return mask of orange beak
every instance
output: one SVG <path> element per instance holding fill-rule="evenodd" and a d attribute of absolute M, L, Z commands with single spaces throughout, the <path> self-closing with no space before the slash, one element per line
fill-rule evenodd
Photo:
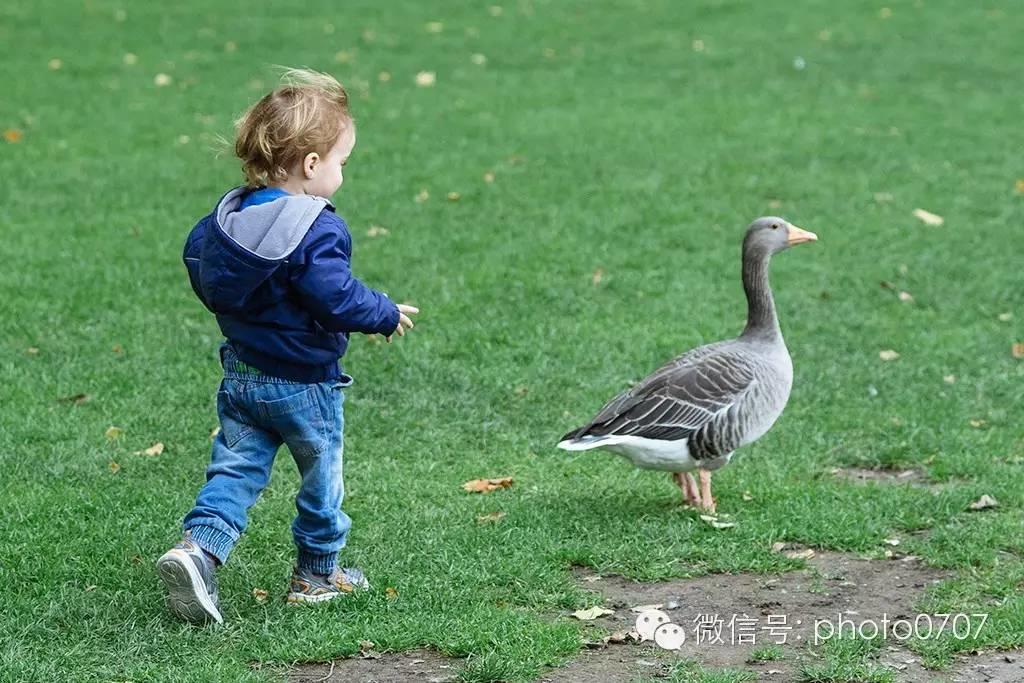
<path fill-rule="evenodd" d="M 816 234 L 812 232 L 804 230 L 794 225 L 790 224 L 788 226 L 788 235 L 787 244 L 790 246 L 812 241 L 817 241 L 818 238 Z"/>

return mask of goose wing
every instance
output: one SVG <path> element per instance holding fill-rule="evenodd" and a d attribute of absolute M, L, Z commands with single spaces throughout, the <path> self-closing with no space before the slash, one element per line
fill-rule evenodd
<path fill-rule="evenodd" d="M 719 348 L 703 347 L 670 362 L 632 388 L 609 401 L 589 424 L 567 434 L 564 438 L 577 439 L 587 436 L 632 436 L 664 440 L 687 438 L 725 413 L 742 399 L 756 381 L 754 366 L 743 355 Z"/>

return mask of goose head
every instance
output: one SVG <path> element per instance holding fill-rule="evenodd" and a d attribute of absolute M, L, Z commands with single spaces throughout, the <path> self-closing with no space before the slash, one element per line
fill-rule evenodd
<path fill-rule="evenodd" d="M 819 239 L 816 234 L 802 229 L 779 217 L 768 216 L 759 218 L 752 222 L 748 228 L 744 241 L 744 254 L 772 255 L 795 245 Z"/>

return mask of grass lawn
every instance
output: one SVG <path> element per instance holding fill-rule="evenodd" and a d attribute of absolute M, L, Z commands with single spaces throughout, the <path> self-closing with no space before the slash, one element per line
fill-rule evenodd
<path fill-rule="evenodd" d="M 444 3 L 354 1 L 283 4 L 42 0 L 0 5 L 0 254 L 7 265 L 0 272 L 0 501 L 0 681 L 280 681 L 283 664 L 348 656 L 367 638 L 384 651 L 429 646 L 467 659 L 466 681 L 527 681 L 580 650 L 581 625 L 557 615 L 592 603 L 567 570 L 576 564 L 647 580 L 728 571 L 776 572 L 802 565 L 770 550 L 776 540 L 882 556 L 889 536 L 902 537 L 901 549 L 954 572 L 921 609 L 989 613 L 979 640 L 942 639 L 915 646 L 937 667 L 960 649 L 1024 645 L 1024 361 L 1013 358 L 1010 345 L 1024 340 L 1021 234 L 1024 209 L 1019 56 L 1024 19 L 1012 4 L 926 0 L 880 3 L 693 1 Z M 169 618 L 152 563 L 173 542 L 203 480 L 215 416 L 218 328 L 190 291 L 179 255 L 186 232 L 241 175 L 231 155 L 214 153 L 236 116 L 275 82 L 274 64 L 328 69 L 350 87 L 360 138 L 337 203 L 355 235 L 355 271 L 367 282 L 423 309 L 414 334 L 393 345 L 354 338 L 345 366 L 357 379 L 346 400 L 346 509 L 355 521 L 344 560 L 365 568 L 376 590 L 317 610 L 288 609 L 283 601 L 293 553 L 289 528 L 298 476 L 284 452 L 243 539 L 220 576 L 226 624 L 197 630 Z M 767 212 L 780 214 L 821 237 L 774 260 L 773 283 L 796 374 L 790 407 L 775 428 L 716 476 L 716 495 L 737 526 L 717 531 L 685 508 L 667 474 L 637 471 L 612 455 L 557 452 L 552 444 L 609 397 L 680 351 L 739 332 L 744 316 L 737 247 L 747 222 Z M 843 466 L 917 468 L 933 486 L 862 486 L 830 474 Z M 514 487 L 484 496 L 464 493 L 462 481 L 512 475 Z M 946 218 L 937 228 L 911 216 L 918 207 Z M 983 493 L 999 500 L 994 510 L 966 512 Z M 437 73 L 433 87 L 415 85 L 420 71 Z M 157 442 L 166 446 L 158 457 L 136 454 Z"/>

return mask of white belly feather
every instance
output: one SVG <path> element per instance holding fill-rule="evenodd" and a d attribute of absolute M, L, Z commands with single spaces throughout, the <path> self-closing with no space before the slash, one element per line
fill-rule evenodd
<path fill-rule="evenodd" d="M 677 472 L 693 471 L 701 465 L 690 456 L 686 438 L 670 441 L 631 436 L 622 436 L 613 435 L 601 437 L 584 437 L 583 439 L 562 441 L 558 445 L 560 449 L 574 451 L 601 448 L 623 456 L 639 468 Z"/>

